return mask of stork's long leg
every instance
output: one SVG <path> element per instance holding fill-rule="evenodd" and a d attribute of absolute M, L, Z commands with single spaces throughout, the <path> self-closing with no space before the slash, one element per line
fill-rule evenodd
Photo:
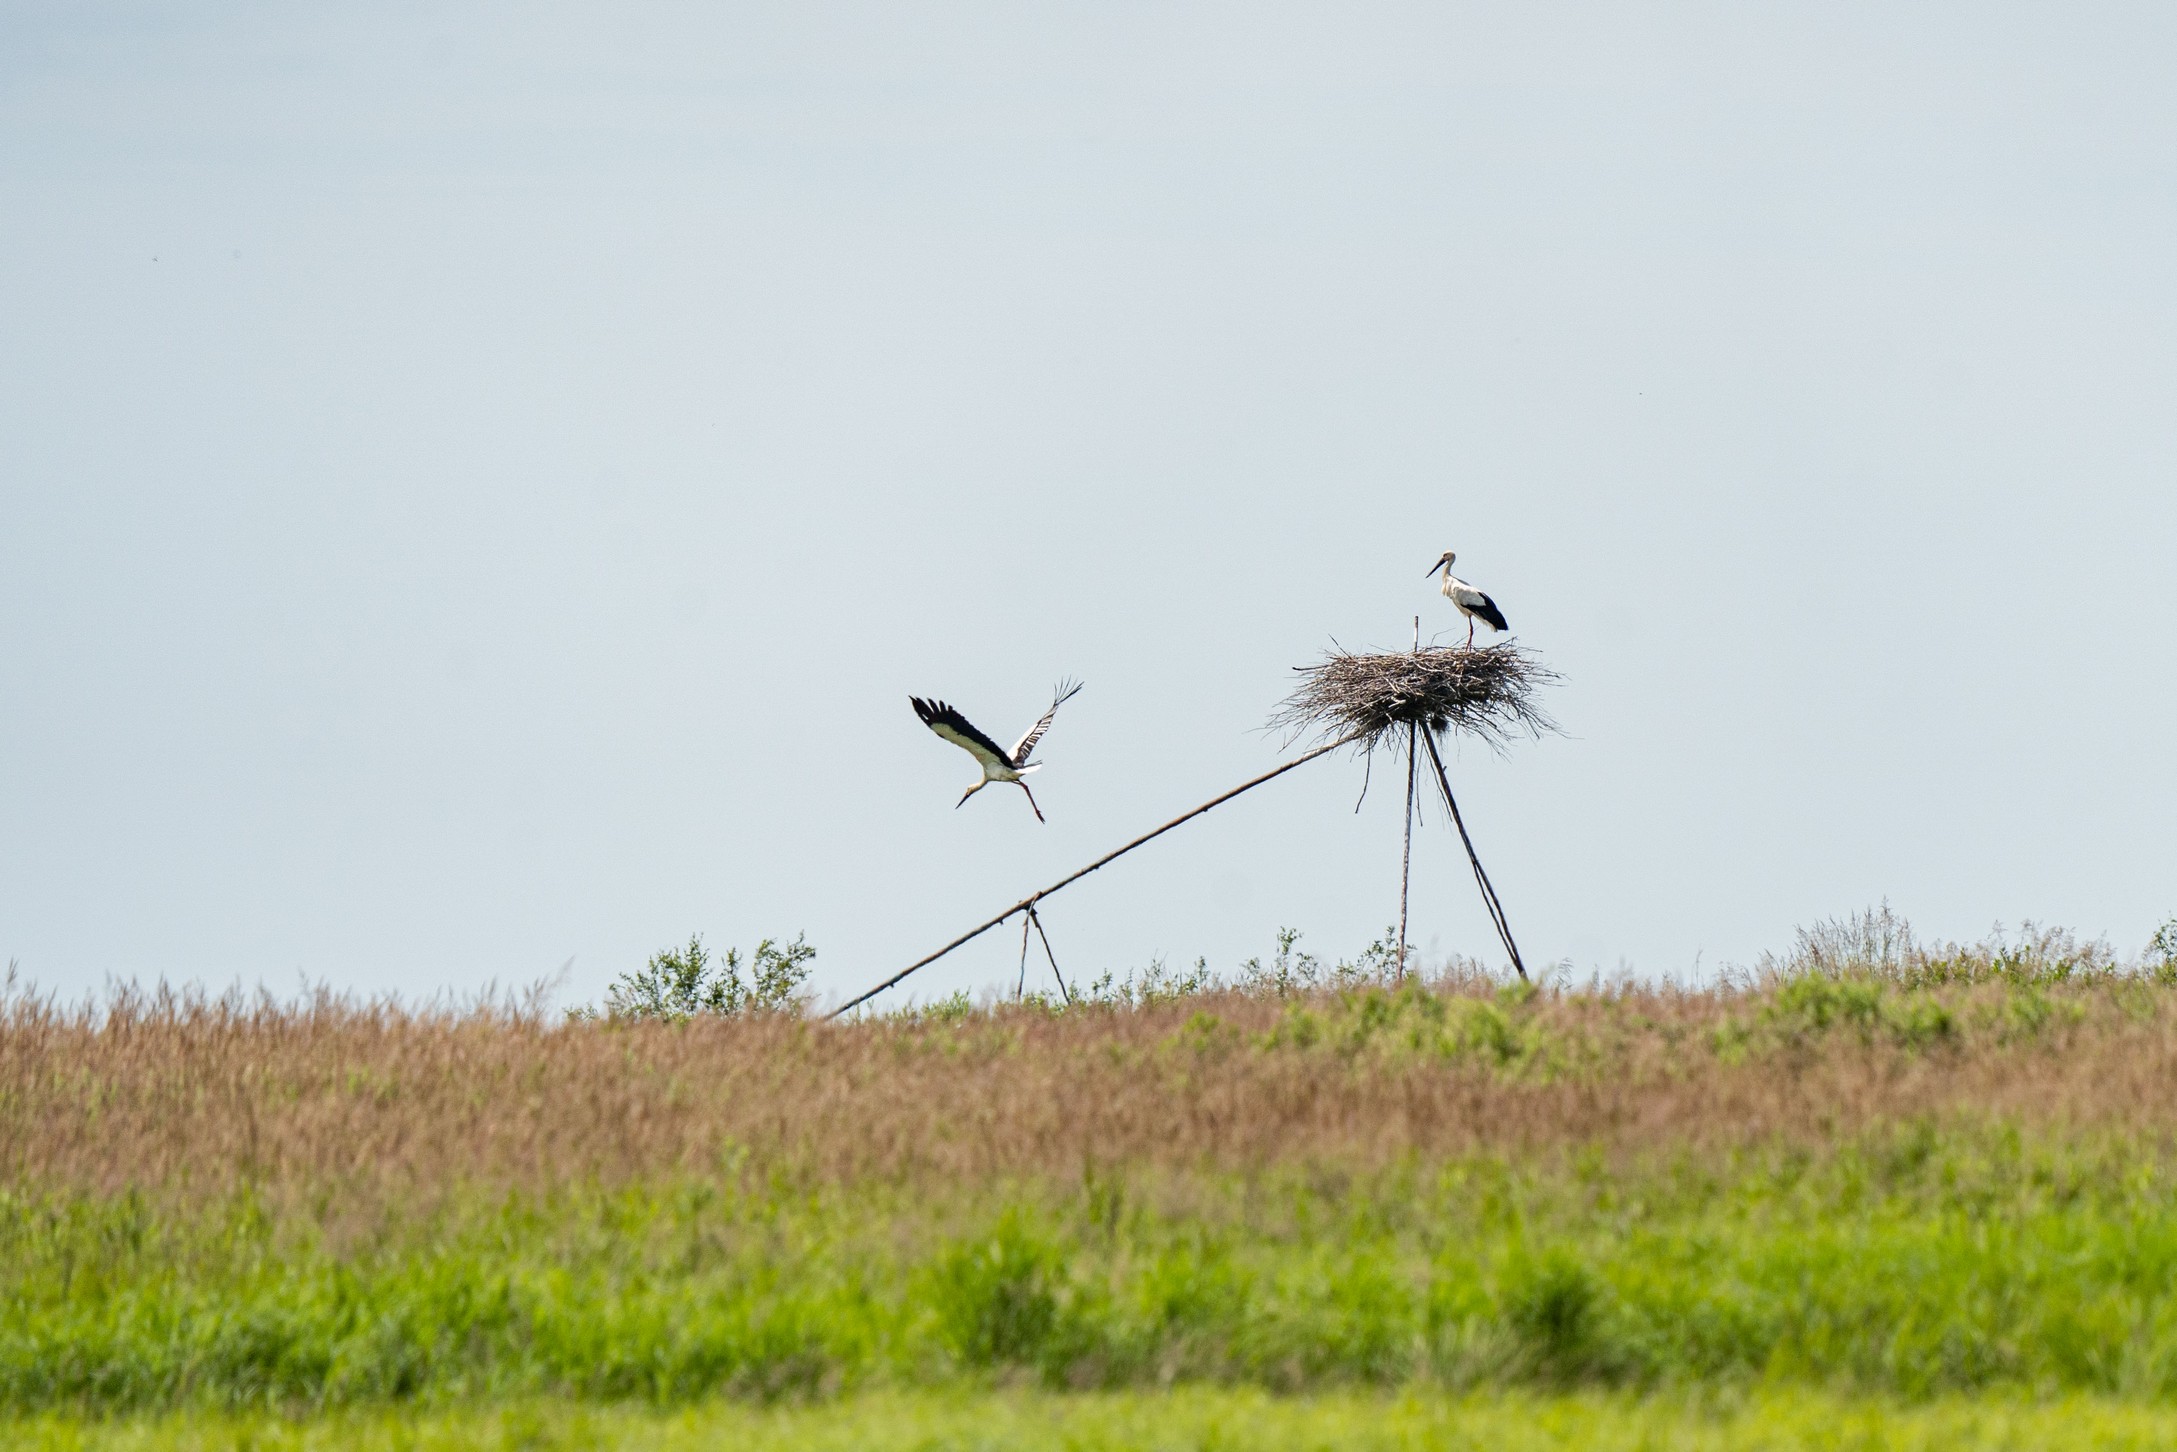
<path fill-rule="evenodd" d="M 1024 781 L 1016 780 L 1015 784 L 1020 786 L 1030 801 L 1031 806 L 1038 818 L 1040 823 L 1046 820 L 1035 802 L 1031 792 Z"/>
<path fill-rule="evenodd" d="M 1469 634 L 1467 645 L 1470 649 L 1473 642 L 1475 627 L 1475 618 L 1469 614 Z"/>

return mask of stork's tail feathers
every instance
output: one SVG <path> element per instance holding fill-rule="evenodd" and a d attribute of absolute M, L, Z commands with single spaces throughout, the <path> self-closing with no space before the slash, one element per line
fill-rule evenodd
<path fill-rule="evenodd" d="M 1493 601 L 1485 597 L 1481 604 L 1473 610 L 1473 614 L 1491 626 L 1495 631 L 1502 632 L 1508 631 L 1509 627 L 1503 614 Z"/>

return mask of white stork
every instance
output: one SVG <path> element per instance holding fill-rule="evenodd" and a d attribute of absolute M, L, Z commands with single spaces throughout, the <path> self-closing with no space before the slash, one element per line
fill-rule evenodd
<path fill-rule="evenodd" d="M 1508 631 L 1508 625 L 1501 611 L 1487 594 L 1452 574 L 1451 567 L 1455 559 L 1455 553 L 1447 550 L 1427 574 L 1433 576 L 1439 571 L 1443 572 L 1442 595 L 1448 599 L 1469 619 L 1468 645 L 1472 646 L 1475 620 L 1487 623 L 1497 632 Z"/>
<path fill-rule="evenodd" d="M 967 799 L 993 781 L 1021 785 L 1039 821 L 1045 821 L 1023 777 L 1043 765 L 1029 760 L 1034 748 L 1051 725 L 1057 709 L 1081 689 L 1080 683 L 1064 682 L 1055 690 L 1053 704 L 1020 738 L 1010 752 L 1005 751 L 946 702 L 910 697 L 916 715 L 939 737 L 966 750 L 980 765 L 984 776 L 969 787 L 955 807 L 965 804 Z"/>

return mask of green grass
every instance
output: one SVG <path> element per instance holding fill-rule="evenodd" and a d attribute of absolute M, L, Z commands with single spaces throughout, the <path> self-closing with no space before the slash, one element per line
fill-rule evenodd
<path fill-rule="evenodd" d="M 1106 989 L 1088 1006 L 947 1012 L 831 1033 L 776 1015 L 675 1027 L 422 1020 L 358 1009 L 176 1006 L 91 1023 L 24 1008 L 0 1042 L 0 1147 L 15 1170 L 0 1191 L 0 1448 L 1491 1448 L 2177 1447 L 2177 1129 L 2164 1088 L 2177 1057 L 2170 964 L 2117 970 L 2104 949 L 2038 933 L 2017 950 L 1913 951 L 1885 914 L 1804 935 L 1797 958 L 1742 990 L 1563 993 L 1459 983 L 1284 991 L 1315 970 L 1282 953 L 1271 992 L 1217 995 L 1191 979 Z"/>
<path fill-rule="evenodd" d="M 2049 1401 L 1948 1399 L 1910 1405 L 1792 1390 L 1707 1399 L 1596 1394 L 1384 1397 L 1347 1393 L 1292 1399 L 1252 1391 L 1193 1388 L 1166 1394 L 883 1394 L 810 1406 L 766 1407 L 715 1401 L 668 1411 L 533 1401 L 486 1409 L 363 1411 L 292 1421 L 269 1415 L 198 1414 L 105 1421 L 40 1418 L 0 1424 L 0 1441 L 23 1452 L 316 1452 L 444 1452 L 472 1448 L 527 1452 L 733 1448 L 738 1452 L 1042 1452 L 1377 1452 L 1465 1449 L 1516 1452 L 1579 1448 L 1589 1452 L 1709 1452 L 1713 1449 L 1786 1449 L 2049 1452 L 2165 1448 L 2177 1442 L 2177 1409 L 2075 1397 Z"/>
<path fill-rule="evenodd" d="M 618 1190 L 461 1199 L 433 1214 L 348 1225 L 336 1196 L 280 1207 L 245 1198 L 182 1210 L 139 1197 L 0 1200 L 0 1407 L 101 1412 L 179 1407 L 305 1409 L 538 1398 L 673 1407 L 719 1395 L 788 1403 L 884 1389 L 1251 1387 L 1284 1393 L 1360 1389 L 1823 1389 L 1911 1401 L 1980 1392 L 2167 1398 L 2177 1387 L 2177 1183 L 2151 1146 L 2030 1144 L 2000 1127 L 1939 1131 L 1923 1124 L 1814 1156 L 1798 1151 L 1632 1164 L 1473 1160 L 1363 1177 L 1297 1166 L 1259 1176 L 1106 1177 L 990 1193 L 690 1180 Z"/>

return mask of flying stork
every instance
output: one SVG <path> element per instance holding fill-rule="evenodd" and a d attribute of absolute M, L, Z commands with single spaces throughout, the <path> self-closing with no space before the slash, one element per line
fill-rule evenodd
<path fill-rule="evenodd" d="M 1499 633 L 1508 630 L 1508 625 L 1501 611 L 1488 595 L 1452 574 L 1451 569 L 1456 554 L 1448 549 L 1427 574 L 1432 576 L 1441 571 L 1444 576 L 1441 591 L 1469 620 L 1468 646 L 1472 646 L 1475 620 L 1486 623 Z"/>
<path fill-rule="evenodd" d="M 950 705 L 942 701 L 910 697 L 916 716 L 938 736 L 966 750 L 980 765 L 984 776 L 967 788 L 955 809 L 992 781 L 1021 785 L 1039 821 L 1045 821 L 1023 777 L 1043 765 L 1030 760 L 1033 750 L 1053 722 L 1057 709 L 1081 689 L 1080 683 L 1063 682 L 1056 688 L 1051 706 L 1020 738 L 1010 752 L 1001 748 Z"/>

